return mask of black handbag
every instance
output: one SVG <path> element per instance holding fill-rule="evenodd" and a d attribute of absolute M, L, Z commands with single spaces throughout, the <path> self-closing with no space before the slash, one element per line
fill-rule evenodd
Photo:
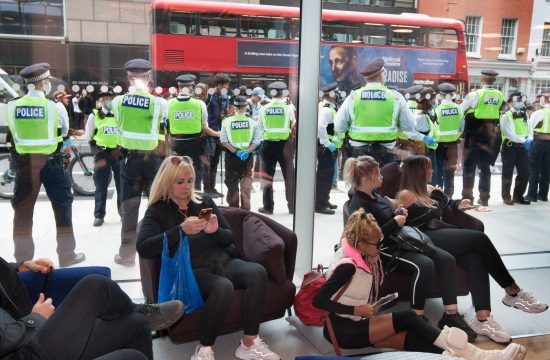
<path fill-rule="evenodd" d="M 393 239 L 401 251 L 402 250 L 411 251 L 423 254 L 429 257 L 431 257 L 435 252 L 434 248 L 435 246 L 430 238 L 416 227 L 406 225 L 401 228 L 397 234 L 393 236 Z"/>

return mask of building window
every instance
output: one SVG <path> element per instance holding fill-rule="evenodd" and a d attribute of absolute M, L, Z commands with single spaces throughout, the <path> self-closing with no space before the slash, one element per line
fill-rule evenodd
<path fill-rule="evenodd" d="M 23 35 L 55 36 L 64 37 L 63 12 L 63 0 L 35 1 L 24 1 L 0 0 L 0 33 L 4 34 Z"/>
<path fill-rule="evenodd" d="M 500 55 L 503 55 L 505 57 L 514 57 L 517 28 L 517 19 L 502 19 L 502 26 L 500 46 Z"/>
<path fill-rule="evenodd" d="M 470 91 L 473 91 L 482 88 L 481 79 L 480 77 L 470 77 L 469 79 L 469 83 Z M 497 79 L 493 85 L 494 88 L 500 91 L 503 91 L 504 85 L 504 80 L 502 79 Z"/>
<path fill-rule="evenodd" d="M 550 23 L 545 23 L 544 26 L 542 41 L 541 52 L 540 56 L 550 56 Z"/>
<path fill-rule="evenodd" d="M 531 85 L 530 98 L 531 102 L 535 100 L 536 96 L 540 94 L 542 89 L 550 87 L 550 79 L 545 79 L 543 80 L 532 80 Z"/>
<path fill-rule="evenodd" d="M 482 17 L 478 16 L 467 16 L 466 19 L 466 33 L 467 53 L 468 55 L 479 56 L 480 54 L 481 39 L 482 27 Z"/>

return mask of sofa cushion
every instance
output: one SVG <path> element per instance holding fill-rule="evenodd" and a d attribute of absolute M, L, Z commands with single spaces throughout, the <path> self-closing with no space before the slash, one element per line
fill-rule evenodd
<path fill-rule="evenodd" d="M 285 246 L 284 242 L 270 227 L 257 217 L 251 214 L 244 217 L 242 225 L 243 229 L 243 241 L 242 248 L 243 254 L 246 260 L 256 262 L 263 265 L 272 279 L 279 283 L 286 281 L 286 269 L 284 261 L 284 256 Z"/>

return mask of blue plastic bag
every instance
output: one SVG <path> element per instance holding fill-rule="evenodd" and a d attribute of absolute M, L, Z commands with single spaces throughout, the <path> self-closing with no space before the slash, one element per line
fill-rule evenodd
<path fill-rule="evenodd" d="M 161 257 L 161 267 L 158 294 L 158 303 L 161 303 L 172 300 L 179 300 L 183 302 L 185 307 L 185 314 L 190 314 L 200 309 L 204 306 L 203 300 L 192 269 L 190 258 L 190 254 L 188 240 L 188 235 L 184 237 L 180 227 L 180 243 L 175 255 L 171 258 L 169 254 L 167 233 L 164 233 L 163 245 L 163 249 Z"/>

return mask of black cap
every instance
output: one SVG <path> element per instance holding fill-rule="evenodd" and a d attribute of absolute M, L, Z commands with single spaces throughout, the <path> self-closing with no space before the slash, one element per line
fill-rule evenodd
<path fill-rule="evenodd" d="M 456 92 L 456 88 L 453 84 L 447 83 L 440 83 L 438 87 L 438 91 L 443 94 L 452 94 Z"/>
<path fill-rule="evenodd" d="M 114 97 L 115 95 L 113 90 L 112 87 L 108 87 L 106 91 L 101 91 L 99 94 L 99 98 L 103 97 L 108 96 Z"/>
<path fill-rule="evenodd" d="M 404 92 L 404 96 L 409 99 L 416 99 L 415 95 L 416 95 L 422 91 L 423 87 L 422 85 L 414 85 L 410 87 L 403 90 Z M 407 94 L 409 94 L 408 98 L 407 95 Z"/>
<path fill-rule="evenodd" d="M 277 82 L 273 82 L 268 85 L 268 89 L 283 90 L 287 89 L 287 86 L 285 82 L 279 81 L 275 81 Z"/>
<path fill-rule="evenodd" d="M 196 78 L 196 76 L 192 74 L 185 74 L 178 76 L 176 79 L 177 83 L 181 86 L 188 85 L 194 85 Z"/>
<path fill-rule="evenodd" d="M 421 100 L 425 100 L 423 99 L 430 100 L 436 93 L 433 88 L 429 87 L 424 87 L 419 93 Z"/>
<path fill-rule="evenodd" d="M 19 75 L 24 78 L 24 82 L 28 84 L 33 83 L 37 83 L 37 82 L 51 77 L 50 71 L 50 64 L 46 63 L 38 63 L 26 67 L 20 71 Z"/>
<path fill-rule="evenodd" d="M 148 76 L 152 67 L 151 63 L 147 60 L 143 59 L 132 59 L 125 63 L 123 68 L 127 71 L 129 76 L 143 77 Z"/>
<path fill-rule="evenodd" d="M 243 106 L 247 105 L 247 100 L 246 96 L 240 95 L 239 95 L 234 98 L 233 103 L 236 106 Z"/>
<path fill-rule="evenodd" d="M 513 102 L 521 101 L 525 101 L 526 99 L 526 97 L 524 93 L 518 91 L 511 93 L 509 96 L 508 101 L 515 101 Z"/>
<path fill-rule="evenodd" d="M 500 74 L 497 71 L 489 69 L 483 69 L 482 71 L 481 69 L 481 74 L 487 77 L 496 77 Z"/>
<path fill-rule="evenodd" d="M 361 73 L 368 79 L 373 78 L 377 76 L 384 71 L 384 66 L 385 62 L 383 58 L 379 57 L 377 57 L 370 61 L 365 67 Z"/>
<path fill-rule="evenodd" d="M 337 81 L 332 83 L 328 84 L 321 88 L 321 92 L 322 91 L 324 95 L 326 95 L 330 92 L 332 91 L 336 91 L 338 87 Z"/>

